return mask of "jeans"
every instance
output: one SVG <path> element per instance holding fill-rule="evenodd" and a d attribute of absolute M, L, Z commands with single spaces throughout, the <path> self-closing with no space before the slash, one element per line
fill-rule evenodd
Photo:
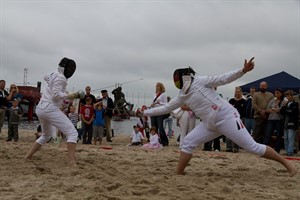
<path fill-rule="evenodd" d="M 252 133 L 254 130 L 255 122 L 254 118 L 245 118 L 245 126 L 247 130 L 250 134 L 251 136 L 252 134 Z"/>
<path fill-rule="evenodd" d="M 172 137 L 173 130 L 172 129 L 172 124 L 173 120 L 170 116 L 169 118 L 164 119 L 164 129 L 166 129 L 167 124 L 168 126 L 168 131 L 167 135 L 168 137 Z"/>
<path fill-rule="evenodd" d="M 268 120 L 267 125 L 267 129 L 265 134 L 264 137 L 263 143 L 267 145 L 270 145 L 272 136 L 275 130 L 276 141 L 275 139 L 275 149 L 278 153 L 280 151 L 281 147 L 281 141 L 283 129 L 283 124 L 282 120 Z"/>
<path fill-rule="evenodd" d="M 293 155 L 294 151 L 294 146 L 295 134 L 295 130 L 293 129 L 284 129 L 284 141 L 285 149 L 288 155 Z"/>

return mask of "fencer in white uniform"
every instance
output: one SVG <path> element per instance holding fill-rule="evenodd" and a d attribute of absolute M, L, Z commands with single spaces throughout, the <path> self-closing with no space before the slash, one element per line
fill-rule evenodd
<path fill-rule="evenodd" d="M 253 140 L 250 134 L 248 133 L 241 120 L 238 112 L 235 108 L 217 94 L 214 88 L 222 85 L 230 83 L 241 77 L 246 73 L 254 68 L 253 57 L 248 63 L 245 59 L 244 67 L 240 69 L 216 76 L 194 76 L 195 72 L 190 68 L 184 68 L 175 70 L 174 75 L 174 83 L 180 90 L 179 95 L 163 106 L 156 108 L 145 110 L 143 114 L 147 116 L 161 115 L 165 113 L 169 113 L 182 105 L 186 105 L 203 121 L 193 129 L 184 139 L 182 145 L 179 162 L 177 168 L 177 174 L 184 174 L 184 170 L 191 158 L 193 149 L 200 145 L 213 139 L 223 134 L 224 135 L 229 138 L 244 149 L 250 152 L 281 163 L 287 168 L 290 176 L 296 175 L 297 169 L 288 161 L 278 154 L 271 148 L 265 145 L 257 143 Z"/>
<path fill-rule="evenodd" d="M 65 99 L 72 99 L 77 98 L 84 95 L 83 92 L 79 93 L 68 94 L 66 90 L 67 83 L 67 79 L 72 76 L 76 69 L 76 65 L 75 61 L 67 58 L 63 58 L 59 64 L 58 70 L 44 77 L 47 84 L 43 92 L 43 94 L 36 108 L 36 113 L 41 123 L 42 133 L 41 137 L 38 138 L 32 147 L 29 151 L 25 158 L 27 159 L 31 159 L 33 154 L 52 137 L 54 131 L 56 131 L 54 127 L 55 127 L 66 136 L 67 141 L 68 157 L 70 165 L 76 165 L 75 156 L 75 150 L 77 141 L 78 133 L 74 126 L 65 114 L 61 111 L 60 107 Z"/>

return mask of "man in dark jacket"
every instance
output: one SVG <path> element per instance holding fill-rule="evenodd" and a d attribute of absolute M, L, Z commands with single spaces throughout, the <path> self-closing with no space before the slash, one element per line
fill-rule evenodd
<path fill-rule="evenodd" d="M 102 98 L 101 100 L 103 104 L 103 108 L 105 109 L 104 116 L 105 123 L 106 135 L 106 139 L 108 142 L 112 142 L 111 137 L 111 121 L 113 114 L 113 110 L 114 106 L 113 101 L 108 95 L 108 91 L 106 90 L 101 90 Z"/>

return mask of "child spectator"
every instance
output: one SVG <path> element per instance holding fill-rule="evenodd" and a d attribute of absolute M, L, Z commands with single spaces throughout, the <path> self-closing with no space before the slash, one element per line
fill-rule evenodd
<path fill-rule="evenodd" d="M 86 103 L 84 106 L 83 105 L 81 110 L 82 128 L 83 140 L 83 144 L 91 144 L 92 136 L 92 132 L 93 124 L 92 124 L 94 117 L 94 109 L 92 105 L 91 106 L 92 100 L 90 97 L 87 97 L 86 99 Z"/>
<path fill-rule="evenodd" d="M 147 140 L 147 142 L 150 142 L 150 126 L 149 121 L 150 121 L 148 116 L 143 116 L 143 121 L 144 129 Z M 142 112 L 147 109 L 147 106 L 145 105 L 143 105 L 141 109 Z"/>
<path fill-rule="evenodd" d="M 139 131 L 142 133 L 143 137 L 145 137 L 144 130 L 144 125 L 145 123 L 144 118 L 140 109 L 138 108 L 136 112 L 137 120 L 137 126 L 139 127 Z"/>
<path fill-rule="evenodd" d="M 12 102 L 12 106 L 9 110 L 9 114 L 8 131 L 8 135 L 7 142 L 12 141 L 13 138 L 15 142 L 18 142 L 19 138 L 18 130 L 18 126 L 20 122 L 21 117 L 23 113 L 22 109 L 18 106 L 19 104 L 18 100 L 15 97 Z"/>
<path fill-rule="evenodd" d="M 142 145 L 143 143 L 143 136 L 141 132 L 139 131 L 139 127 L 135 125 L 134 127 L 133 125 L 134 131 L 132 133 L 130 137 L 131 138 L 131 142 L 130 146 L 137 145 Z"/>
<path fill-rule="evenodd" d="M 105 123 L 104 118 L 104 114 L 105 108 L 104 110 L 103 105 L 101 101 L 100 101 L 94 104 L 94 115 L 95 115 L 93 123 L 93 131 L 94 145 L 96 145 L 98 139 L 99 142 L 99 145 L 101 145 L 104 131 Z"/>
<path fill-rule="evenodd" d="M 143 148 L 148 149 L 158 149 L 162 148 L 162 146 L 159 141 L 159 137 L 157 133 L 157 131 L 155 127 L 152 127 L 150 130 L 150 142 L 148 143 L 143 145 Z"/>
<path fill-rule="evenodd" d="M 69 110 L 68 117 L 74 126 L 78 133 L 78 140 L 81 140 L 81 135 L 79 135 L 79 131 L 77 127 L 77 124 L 79 120 L 79 115 L 76 111 L 75 113 L 75 108 L 72 104 L 69 108 Z"/>

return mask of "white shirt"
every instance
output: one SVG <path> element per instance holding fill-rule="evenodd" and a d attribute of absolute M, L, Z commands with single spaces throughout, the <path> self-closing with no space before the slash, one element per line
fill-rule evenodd
<path fill-rule="evenodd" d="M 143 138 L 143 136 L 141 132 L 137 132 L 137 134 L 134 130 L 131 134 L 130 138 L 132 138 L 132 143 L 137 142 L 141 142 Z"/>
<path fill-rule="evenodd" d="M 199 76 L 195 77 L 190 87 L 189 91 L 185 95 L 181 90 L 178 96 L 174 98 L 168 103 L 163 106 L 157 108 L 149 109 L 144 111 L 144 115 L 152 116 L 157 115 L 161 115 L 167 113 L 169 113 L 184 104 L 188 105 L 190 109 L 194 112 L 196 116 L 200 118 L 208 128 L 214 128 L 215 124 L 215 117 L 220 107 L 225 106 L 230 106 L 233 108 L 229 103 L 217 94 L 214 88 L 225 84 L 230 83 L 244 75 L 241 68 L 240 69 L 215 76 Z"/>
<path fill-rule="evenodd" d="M 107 98 L 103 98 L 102 101 L 103 108 L 107 108 Z"/>
<path fill-rule="evenodd" d="M 153 135 L 151 133 L 150 138 L 150 144 L 153 145 L 159 144 L 159 138 L 157 134 Z"/>
<path fill-rule="evenodd" d="M 162 106 L 168 102 L 167 97 L 168 96 L 164 93 L 166 92 L 162 93 L 161 93 L 159 97 L 156 98 L 156 96 L 157 96 L 155 92 L 153 100 L 155 99 L 156 100 L 152 103 L 158 103 L 154 105 L 154 109 L 155 107 L 159 107 Z"/>
<path fill-rule="evenodd" d="M 47 83 L 47 85 L 44 90 L 41 100 L 51 102 L 58 106 L 60 106 L 67 97 L 66 88 L 67 84 L 67 80 L 64 75 L 57 71 L 52 73 L 51 74 L 44 77 L 44 79 Z"/>

